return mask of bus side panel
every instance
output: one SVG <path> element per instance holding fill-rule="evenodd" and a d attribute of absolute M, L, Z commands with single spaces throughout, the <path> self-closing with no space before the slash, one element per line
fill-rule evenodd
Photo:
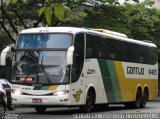
<path fill-rule="evenodd" d="M 120 87 L 118 79 L 118 74 L 117 76 L 116 70 L 114 65 L 114 61 L 102 59 L 99 59 L 98 61 L 101 72 L 102 77 L 103 81 L 103 84 L 105 88 L 105 92 L 107 97 L 108 103 L 121 102 L 122 100 L 121 94 Z"/>
<path fill-rule="evenodd" d="M 137 84 L 134 84 L 133 86 L 133 82 L 130 81 L 125 79 L 125 76 L 123 68 L 121 62 L 117 62 L 119 61 L 115 62 L 115 65 L 117 74 L 119 81 L 120 89 L 122 98 L 122 102 L 125 101 L 123 102 L 133 101 L 135 96 L 135 92 L 133 92 L 137 89 L 135 89 Z"/>
<path fill-rule="evenodd" d="M 145 73 L 147 73 L 149 69 L 157 69 L 157 64 L 155 65 L 147 65 L 135 63 L 131 63 L 116 61 L 101 59 L 86 59 L 84 65 L 84 67 L 82 72 L 84 75 L 86 88 L 85 89 L 87 95 L 88 88 L 92 85 L 94 86 L 96 93 L 96 104 L 105 103 L 115 103 L 124 102 L 135 101 L 137 88 L 139 85 L 144 91 L 144 87 L 147 86 L 149 90 L 149 100 L 154 99 L 157 95 L 157 85 L 158 81 L 157 79 L 158 77 L 151 74 L 148 74 L 152 76 L 149 76 Z M 131 66 L 142 67 L 145 69 L 143 76 L 141 73 L 141 76 L 133 74 L 128 75 L 126 74 L 126 70 L 127 66 Z M 148 79 L 146 78 L 151 77 Z"/>
<path fill-rule="evenodd" d="M 135 100 L 136 96 L 137 87 L 140 86 L 142 88 L 142 92 L 146 86 L 149 90 L 149 100 L 155 99 L 156 95 L 157 97 L 158 81 L 158 66 L 157 64 L 155 65 L 140 64 L 134 63 L 128 63 L 117 61 L 114 62 L 116 69 L 116 71 L 118 76 L 120 88 L 122 97 L 122 101 L 124 102 L 133 101 Z M 128 70 L 127 67 L 133 67 L 138 69 L 136 70 L 131 72 L 130 73 L 132 74 L 129 74 L 129 71 L 126 70 Z M 150 73 L 149 71 L 151 70 L 156 70 L 156 72 L 154 73 Z M 139 71 L 137 70 L 143 67 L 144 71 L 144 72 L 140 70 Z"/>
<path fill-rule="evenodd" d="M 86 59 L 84 63 L 84 67 L 82 72 L 83 72 L 85 79 L 86 91 L 86 95 L 88 90 L 92 85 L 94 87 L 96 94 L 96 102 L 94 103 L 98 104 L 103 103 L 107 103 L 108 101 L 107 102 L 107 97 L 105 91 L 104 83 L 103 82 L 101 73 L 98 61 L 96 60 L 98 59 Z"/>

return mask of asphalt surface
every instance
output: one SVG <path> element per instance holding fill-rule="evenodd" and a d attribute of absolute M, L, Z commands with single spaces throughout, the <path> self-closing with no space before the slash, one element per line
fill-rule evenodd
<path fill-rule="evenodd" d="M 95 110 L 91 113 L 81 113 L 78 108 L 48 108 L 44 114 L 39 114 L 33 109 L 35 108 L 26 108 L 20 107 L 22 108 L 17 108 L 13 111 L 7 111 L 6 118 L 7 119 L 89 119 L 87 118 L 94 119 L 160 119 L 160 103 L 159 101 L 156 101 L 152 102 L 148 102 L 146 108 L 136 109 L 127 109 L 123 106 L 125 105 L 109 105 L 109 107 L 105 109 L 97 109 Z"/>

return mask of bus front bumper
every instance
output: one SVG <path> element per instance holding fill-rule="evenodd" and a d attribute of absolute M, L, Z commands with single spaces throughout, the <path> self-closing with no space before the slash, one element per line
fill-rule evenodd
<path fill-rule="evenodd" d="M 69 94 L 62 95 L 52 96 L 39 96 L 35 95 L 37 96 L 31 95 L 22 95 L 12 94 L 13 102 L 14 104 L 19 105 L 39 105 L 54 106 L 65 106 L 70 105 Z"/>

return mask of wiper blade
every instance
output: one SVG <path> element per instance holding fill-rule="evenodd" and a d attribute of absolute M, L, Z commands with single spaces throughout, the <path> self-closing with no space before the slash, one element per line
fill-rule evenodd
<path fill-rule="evenodd" d="M 43 65 L 40 65 L 45 77 L 46 77 L 46 78 L 49 84 L 50 82 L 51 84 L 51 82 L 50 78 L 49 78 L 47 73 Z"/>
<path fill-rule="evenodd" d="M 41 59 L 42 57 L 40 66 L 43 72 L 46 79 L 47 79 L 48 83 L 51 83 L 51 81 L 44 67 L 43 62 L 43 57 L 42 55 Z"/>

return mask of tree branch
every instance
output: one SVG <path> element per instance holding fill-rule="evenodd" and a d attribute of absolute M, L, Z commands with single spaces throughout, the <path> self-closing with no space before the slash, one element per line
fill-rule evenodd
<path fill-rule="evenodd" d="M 3 13 L 3 16 L 4 14 L 9 23 L 14 32 L 18 35 L 18 31 L 14 25 L 11 19 L 4 9 L 3 8 L 1 9 Z"/>
<path fill-rule="evenodd" d="M 23 25 L 26 30 L 27 28 L 27 27 L 24 22 L 20 15 L 18 13 L 14 8 L 10 9 L 14 12 L 19 19 L 22 24 Z"/>
<path fill-rule="evenodd" d="M 43 15 L 41 15 L 40 18 L 39 17 L 36 23 L 34 23 L 34 28 L 38 26 L 41 21 L 42 23 L 43 18 Z M 44 6 L 45 2 L 45 0 L 42 1 L 42 6 Z"/>
<path fill-rule="evenodd" d="M 34 23 L 34 28 L 37 27 L 42 20 L 43 17 L 42 14 L 36 23 Z"/>
<path fill-rule="evenodd" d="M 15 42 L 15 40 L 7 29 L 3 23 L 4 22 L 0 22 L 1 25 L 4 30 L 9 37 L 14 44 Z"/>

